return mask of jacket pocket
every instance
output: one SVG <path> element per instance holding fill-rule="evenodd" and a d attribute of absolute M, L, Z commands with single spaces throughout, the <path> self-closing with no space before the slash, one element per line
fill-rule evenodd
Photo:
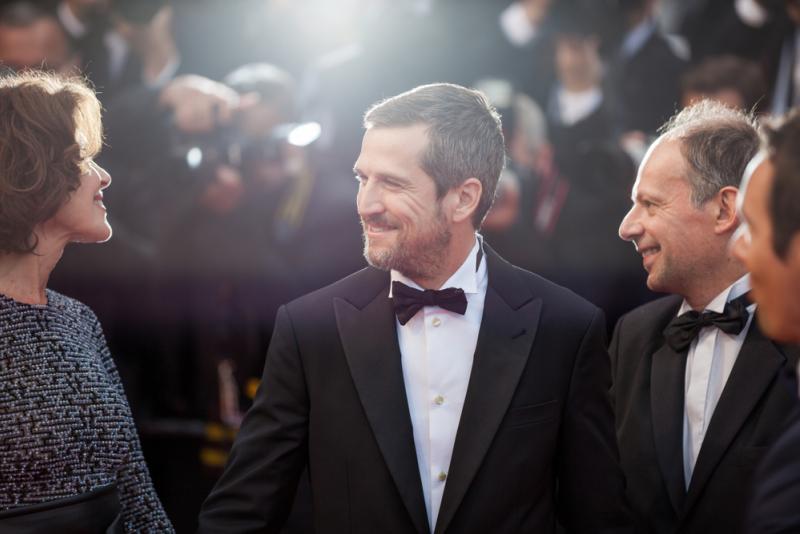
<path fill-rule="evenodd" d="M 542 403 L 512 407 L 509 409 L 503 422 L 502 428 L 518 428 L 547 422 L 556 419 L 558 415 L 558 400 L 552 400 Z"/>

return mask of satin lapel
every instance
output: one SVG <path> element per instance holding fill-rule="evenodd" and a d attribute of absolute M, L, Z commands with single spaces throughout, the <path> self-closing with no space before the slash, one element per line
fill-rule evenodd
<path fill-rule="evenodd" d="M 715 409 L 701 447 L 687 495 L 686 512 L 694 504 L 721 459 L 761 398 L 780 372 L 787 359 L 771 341 L 766 338 L 757 327 L 755 317 Z"/>
<path fill-rule="evenodd" d="M 517 282 L 514 268 L 486 247 L 489 272 L 489 285 L 468 388 L 457 433 L 442 502 L 434 533 L 443 533 L 455 514 L 486 454 L 511 401 L 531 350 L 539 319 L 542 299 L 536 299 L 522 282 Z"/>
<path fill-rule="evenodd" d="M 686 493 L 684 477 L 682 440 L 683 430 L 684 394 L 686 355 L 677 353 L 665 344 L 652 355 L 651 378 L 651 406 L 654 441 L 660 469 L 672 504 L 677 515 L 681 514 Z"/>
<path fill-rule="evenodd" d="M 362 405 L 383 457 L 418 532 L 429 532 L 427 516 L 419 473 L 412 428 L 403 379 L 401 356 L 397 339 L 395 318 L 388 294 L 389 283 L 387 275 L 385 285 L 371 301 L 360 307 L 342 299 L 334 299 L 334 305 L 338 329 L 352 377 Z"/>

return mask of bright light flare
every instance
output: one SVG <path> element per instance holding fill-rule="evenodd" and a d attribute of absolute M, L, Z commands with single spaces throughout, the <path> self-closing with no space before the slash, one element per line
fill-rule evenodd
<path fill-rule="evenodd" d="M 308 146 L 319 138 L 321 134 L 321 125 L 316 122 L 306 122 L 293 127 L 287 136 L 287 142 L 293 146 L 302 147 Z"/>

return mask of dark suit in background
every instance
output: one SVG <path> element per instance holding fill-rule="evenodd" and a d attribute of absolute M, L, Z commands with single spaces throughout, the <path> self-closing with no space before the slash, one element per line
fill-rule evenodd
<path fill-rule="evenodd" d="M 263 383 L 232 450 L 227 468 L 200 513 L 200 533 L 278 532 L 288 512 L 301 471 L 309 465 L 316 532 L 393 533 L 429 533 L 405 390 L 394 314 L 389 296 L 389 273 L 369 268 L 281 308 L 267 358 Z M 569 532 L 626 532 L 627 515 L 623 502 L 624 483 L 618 467 L 611 411 L 608 401 L 608 357 L 603 347 L 604 323 L 601 311 L 568 291 L 512 266 L 487 248 L 488 290 L 472 371 L 435 533 L 555 532 L 557 518 Z"/>
<path fill-rule="evenodd" d="M 688 490 L 684 482 L 683 447 L 684 392 L 686 353 L 675 353 L 664 341 L 663 330 L 680 309 L 682 298 L 670 296 L 645 305 L 622 317 L 618 323 L 611 344 L 613 395 L 622 466 L 627 478 L 627 495 L 640 532 L 698 534 L 743 532 L 753 473 L 758 462 L 783 429 L 787 417 L 796 407 L 795 385 L 782 372 L 796 364 L 797 352 L 769 341 L 753 321 L 716 407 L 701 448 Z"/>
<path fill-rule="evenodd" d="M 753 496 L 751 501 L 747 533 L 752 534 L 771 534 L 800 532 L 800 458 L 800 414 L 794 414 L 785 431 L 767 454 L 756 472 Z"/>
<path fill-rule="evenodd" d="M 626 54 L 620 49 L 611 62 L 609 76 L 609 97 L 615 99 L 615 111 L 621 132 L 641 131 L 649 135 L 654 135 L 659 126 L 665 122 L 678 108 L 680 97 L 680 78 L 686 66 L 686 61 L 680 57 L 675 47 L 668 38 L 654 28 L 651 34 L 634 53 Z"/>

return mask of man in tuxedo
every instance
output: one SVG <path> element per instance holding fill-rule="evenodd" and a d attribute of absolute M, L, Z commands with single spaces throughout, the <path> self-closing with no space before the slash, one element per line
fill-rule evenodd
<path fill-rule="evenodd" d="M 794 344 L 800 343 L 800 211 L 797 207 L 800 200 L 800 111 L 794 110 L 782 122 L 766 127 L 766 141 L 763 148 L 750 163 L 742 183 L 743 198 L 740 204 L 740 215 L 746 224 L 734 244 L 734 252 L 751 271 L 753 297 L 759 306 L 759 323 L 766 334 L 775 339 Z M 761 534 L 800 531 L 800 459 L 800 417 L 795 415 L 787 429 L 766 455 L 756 474 L 749 515 L 748 532 Z"/>
<path fill-rule="evenodd" d="M 749 300 L 750 280 L 744 265 L 733 257 L 728 243 L 739 224 L 736 209 L 739 178 L 758 147 L 758 136 L 752 118 L 708 99 L 683 110 L 664 126 L 662 134 L 646 153 L 633 188 L 633 206 L 620 225 L 620 237 L 633 243 L 643 259 L 649 289 L 673 294 L 638 308 L 619 319 L 611 344 L 613 392 L 621 462 L 628 481 L 627 493 L 639 531 L 650 533 L 742 533 L 754 468 L 766 449 L 777 438 L 797 399 L 782 373 L 796 357 L 789 350 L 766 339 L 753 319 L 756 306 Z"/>
<path fill-rule="evenodd" d="M 603 344 L 603 313 L 572 293 L 507 263 L 484 244 L 476 231 L 489 208 L 505 156 L 499 118 L 481 93 L 448 83 L 419 87 L 373 106 L 365 117 L 366 134 L 354 169 L 359 183 L 356 206 L 363 225 L 367 268 L 280 308 L 266 360 L 262 384 L 232 449 L 225 471 L 200 512 L 200 533 L 277 532 L 287 515 L 301 471 L 308 465 L 316 532 L 417 533 L 555 532 L 557 520 L 570 532 L 627 532 L 627 518 L 608 395 L 609 363 Z"/>

